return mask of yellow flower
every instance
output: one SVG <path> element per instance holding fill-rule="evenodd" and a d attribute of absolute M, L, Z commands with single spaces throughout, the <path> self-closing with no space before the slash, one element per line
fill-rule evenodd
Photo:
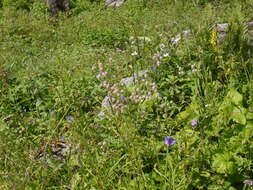
<path fill-rule="evenodd" d="M 217 42 L 218 36 L 216 28 L 213 28 L 211 32 L 211 37 L 210 42 L 212 46 L 213 50 L 217 52 L 218 50 L 218 46 Z"/>

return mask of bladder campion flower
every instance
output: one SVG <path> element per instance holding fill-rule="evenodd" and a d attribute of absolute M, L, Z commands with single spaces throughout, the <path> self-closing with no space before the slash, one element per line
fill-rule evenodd
<path fill-rule="evenodd" d="M 247 185 L 252 186 L 253 185 L 253 181 L 251 179 L 247 179 L 246 181 L 245 179 L 243 183 Z"/>
<path fill-rule="evenodd" d="M 198 123 L 197 119 L 193 119 L 191 122 L 192 127 L 196 127 L 198 124 Z"/>
<path fill-rule="evenodd" d="M 172 137 L 166 137 L 165 140 L 165 145 L 170 146 L 174 144 L 175 143 L 175 139 Z"/>

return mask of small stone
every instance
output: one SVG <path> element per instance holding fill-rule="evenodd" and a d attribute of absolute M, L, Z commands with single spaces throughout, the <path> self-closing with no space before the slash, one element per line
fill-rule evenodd
<path fill-rule="evenodd" d="M 124 1 L 125 0 L 106 0 L 105 2 L 105 6 L 108 7 L 119 7 L 123 5 Z"/>

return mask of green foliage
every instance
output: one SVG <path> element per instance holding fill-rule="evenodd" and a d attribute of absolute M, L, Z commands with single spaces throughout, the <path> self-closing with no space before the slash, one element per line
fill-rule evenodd
<path fill-rule="evenodd" d="M 238 1 L 195 0 L 189 1 L 126 1 L 122 8 L 103 8 L 103 1 L 94 1 L 70 0 L 71 10 L 52 19 L 43 1 L 15 1 L 5 0 L 0 2 L 0 52 L 0 181 L 0 189 L 154 189 L 165 189 L 182 190 L 189 189 L 232 190 L 253 188 L 243 182 L 247 179 L 252 179 L 253 123 L 252 49 L 249 45 L 248 34 L 250 30 L 244 22 L 250 18 L 252 0 Z M 222 44 L 217 43 L 218 35 L 212 24 L 229 22 L 228 34 Z M 133 84 L 126 86 L 120 83 L 121 79 L 143 70 L 149 70 L 145 75 L 135 78 Z M 185 29 L 191 29 L 191 34 L 189 38 L 181 36 L 180 43 L 172 45 L 170 39 Z M 173 137 L 176 142 L 172 145 L 166 145 L 164 141 L 165 137 Z M 109 106 L 101 107 L 101 103 L 106 95 L 110 98 Z"/>
<path fill-rule="evenodd" d="M 32 3 L 33 5 L 34 0 L 3 0 L 1 1 L 3 6 L 5 7 L 6 5 L 6 7 L 9 6 L 13 6 L 17 8 L 18 9 L 30 10 Z"/>

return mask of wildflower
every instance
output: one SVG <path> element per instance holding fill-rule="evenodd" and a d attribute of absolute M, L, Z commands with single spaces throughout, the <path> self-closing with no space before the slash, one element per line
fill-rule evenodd
<path fill-rule="evenodd" d="M 74 118 L 73 116 L 67 116 L 66 119 L 68 122 L 72 122 Z"/>
<path fill-rule="evenodd" d="M 101 72 L 99 72 L 96 77 L 99 81 L 101 77 Z"/>
<path fill-rule="evenodd" d="M 174 144 L 175 143 L 175 139 L 172 137 L 166 137 L 165 140 L 165 145 L 170 146 Z"/>
<path fill-rule="evenodd" d="M 166 36 L 162 33 L 160 34 L 159 35 L 160 38 L 162 38 Z"/>
<path fill-rule="evenodd" d="M 119 48 L 116 48 L 117 53 L 118 52 L 119 52 L 123 51 Z"/>
<path fill-rule="evenodd" d="M 160 60 L 159 62 L 158 60 L 156 63 L 157 66 L 160 66 L 161 64 Z"/>
<path fill-rule="evenodd" d="M 29 124 L 31 125 L 35 124 L 35 120 L 29 120 Z"/>
<path fill-rule="evenodd" d="M 50 114 L 50 116 L 53 116 L 57 113 L 55 111 L 51 111 Z"/>
<path fill-rule="evenodd" d="M 135 56 L 137 56 L 138 55 L 137 51 L 135 51 L 130 55 Z"/>
<path fill-rule="evenodd" d="M 105 77 L 107 74 L 106 70 L 105 72 L 102 72 L 101 75 Z"/>
<path fill-rule="evenodd" d="M 218 33 L 216 29 L 217 28 L 213 28 L 211 32 L 211 37 L 210 42 L 214 51 L 217 52 L 218 50 L 218 42 L 217 44 L 218 37 Z"/>
<path fill-rule="evenodd" d="M 162 56 L 164 57 L 168 57 L 169 55 L 169 53 L 166 53 Z"/>
<path fill-rule="evenodd" d="M 191 122 L 192 127 L 196 127 L 198 124 L 198 123 L 197 119 L 193 119 Z"/>
<path fill-rule="evenodd" d="M 125 104 L 126 103 L 125 96 L 121 96 L 121 100 L 122 104 Z"/>
<path fill-rule="evenodd" d="M 102 73 L 103 69 L 103 64 L 99 62 L 98 65 L 99 71 L 101 71 Z"/>
<path fill-rule="evenodd" d="M 108 88 L 109 86 L 108 87 L 109 84 L 105 81 L 104 81 L 101 86 L 104 88 Z"/>
<path fill-rule="evenodd" d="M 247 179 L 246 181 L 245 179 L 243 183 L 247 185 L 252 186 L 253 185 L 253 181 L 251 179 Z"/>
<path fill-rule="evenodd" d="M 96 68 L 96 66 L 94 64 L 92 67 L 93 72 Z"/>
<path fill-rule="evenodd" d="M 193 73 L 196 72 L 197 72 L 196 65 L 197 64 L 192 64 L 191 67 Z"/>
<path fill-rule="evenodd" d="M 159 46 L 162 51 L 165 47 L 165 45 L 164 44 L 160 44 Z"/>

